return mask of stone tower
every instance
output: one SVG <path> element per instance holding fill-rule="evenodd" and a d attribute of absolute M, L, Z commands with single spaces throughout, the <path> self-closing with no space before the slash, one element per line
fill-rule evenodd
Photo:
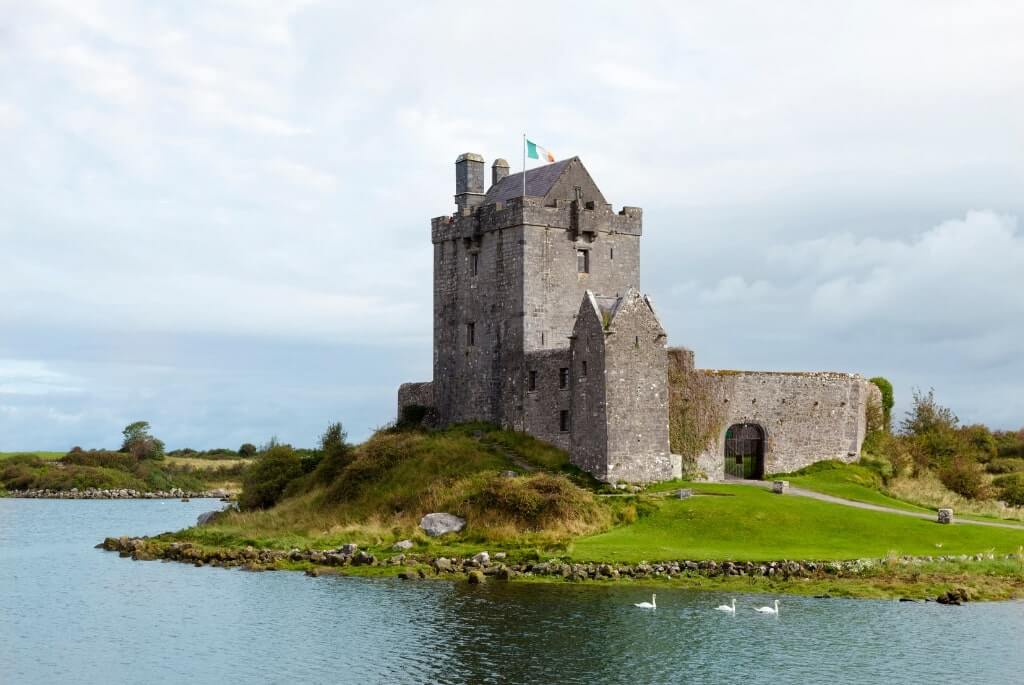
<path fill-rule="evenodd" d="M 586 290 L 617 296 L 639 285 L 639 245 L 643 212 L 635 207 L 614 213 L 581 161 L 576 157 L 527 171 L 524 196 L 523 173 L 509 174 L 505 160 L 494 161 L 491 187 L 483 193 L 484 160 L 478 154 L 461 154 L 456 163 L 456 214 L 432 220 L 432 240 L 434 247 L 434 364 L 433 403 L 442 424 L 480 420 L 531 433 L 567 449 L 570 445 L 571 411 L 568 348 L 576 315 Z"/>

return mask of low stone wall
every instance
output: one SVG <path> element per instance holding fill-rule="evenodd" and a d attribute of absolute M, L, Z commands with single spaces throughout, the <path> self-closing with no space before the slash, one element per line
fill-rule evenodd
<path fill-rule="evenodd" d="M 186 491 L 174 488 L 167 491 L 140 491 L 132 489 L 100 489 L 90 488 L 81 490 L 74 488 L 70 490 L 35 490 L 9 491 L 7 496 L 14 498 L 55 499 L 161 499 L 204 498 L 226 498 L 229 494 L 227 490 L 217 489 L 205 491 Z"/>

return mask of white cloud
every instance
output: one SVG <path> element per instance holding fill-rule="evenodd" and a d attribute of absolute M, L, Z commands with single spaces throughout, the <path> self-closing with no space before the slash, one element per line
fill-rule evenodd
<path fill-rule="evenodd" d="M 494 21 L 492 7 L 454 3 L 402 7 L 302 2 L 208 2 L 184 12 L 164 3 L 123 4 L 91 0 L 45 1 L 9 9 L 0 48 L 0 135 L 6 163 L 0 166 L 0 328 L 56 341 L 37 357 L 50 371 L 83 354 L 73 336 L 103 331 L 112 350 L 120 338 L 155 331 L 169 341 L 182 336 L 237 336 L 247 344 L 338 346 L 341 357 L 359 345 L 410 345 L 418 374 L 429 368 L 431 314 L 429 218 L 452 210 L 454 156 L 470 149 L 517 164 L 523 130 L 562 155 L 580 154 L 611 203 L 645 207 L 643 287 L 654 295 L 675 343 L 691 344 L 709 364 L 886 371 L 901 383 L 950 388 L 977 419 L 1013 423 L 1000 379 L 1024 377 L 1014 352 L 1021 337 L 1021 184 L 1024 180 L 1021 6 L 1004 2 L 820 3 L 619 4 L 582 12 L 570 5 L 526 2 L 517 14 Z M 135 397 L 120 387 L 95 400 L 91 419 L 119 421 Z M 39 407 L 23 425 L 9 421 L 2 429 L 45 436 Z M 4 336 L 0 357 L 29 357 Z M 167 377 L 155 374 L 148 393 L 159 395 Z M 380 400 L 373 410 L 388 419 L 392 402 Z M 396 361 L 382 350 L 381 368 Z"/>

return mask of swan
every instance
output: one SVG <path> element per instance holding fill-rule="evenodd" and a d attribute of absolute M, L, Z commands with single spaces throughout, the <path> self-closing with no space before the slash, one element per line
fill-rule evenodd
<path fill-rule="evenodd" d="M 731 606 L 729 605 L 721 605 L 715 608 L 716 610 L 735 614 L 736 611 L 735 600 L 733 597 Z"/>
<path fill-rule="evenodd" d="M 638 608 L 647 609 L 656 609 L 656 594 L 652 594 L 651 602 L 645 602 L 635 603 L 634 606 Z"/>
<path fill-rule="evenodd" d="M 757 613 L 768 614 L 779 615 L 779 602 L 776 598 L 774 601 L 774 608 L 766 606 L 754 609 Z"/>

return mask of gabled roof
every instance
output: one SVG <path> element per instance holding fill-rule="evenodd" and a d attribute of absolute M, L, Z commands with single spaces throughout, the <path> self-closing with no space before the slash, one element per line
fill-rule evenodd
<path fill-rule="evenodd" d="M 579 157 L 574 157 L 526 171 L 526 195 L 533 197 L 545 197 L 552 188 L 570 162 Z M 492 187 L 487 191 L 483 204 L 491 204 L 495 202 L 505 202 L 510 199 L 523 196 L 523 171 L 507 176 Z"/>
<path fill-rule="evenodd" d="M 606 331 L 612 328 L 616 318 L 619 313 L 629 308 L 628 306 L 637 303 L 648 309 L 660 326 L 657 314 L 649 297 L 641 293 L 634 287 L 630 286 L 625 293 L 619 296 L 605 296 L 596 294 L 589 290 L 585 291 L 584 302 L 589 302 L 600 320 L 602 326 Z"/>

